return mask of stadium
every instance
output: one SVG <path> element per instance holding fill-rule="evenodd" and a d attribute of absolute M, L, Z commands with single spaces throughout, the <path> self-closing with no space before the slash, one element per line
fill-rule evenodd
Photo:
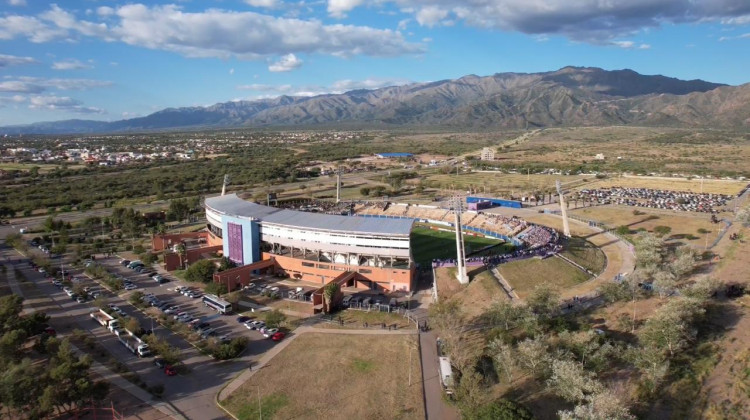
<path fill-rule="evenodd" d="M 225 282 L 233 288 L 246 284 L 252 280 L 252 275 L 262 271 L 321 285 L 336 281 L 343 285 L 374 290 L 410 292 L 414 290 L 417 267 L 412 247 L 415 243 L 415 224 L 427 225 L 436 230 L 451 231 L 455 225 L 450 222 L 452 210 L 437 207 L 382 202 L 374 203 L 341 203 L 325 210 L 303 206 L 307 211 L 267 206 L 246 201 L 234 194 L 228 194 L 205 199 L 208 246 L 222 251 L 225 256 L 243 269 L 217 274 L 216 281 Z M 499 243 L 511 244 L 517 249 L 545 251 L 552 248 L 557 241 L 557 234 L 552 230 L 527 223 L 522 219 L 482 213 L 476 210 L 467 210 L 463 216 L 462 229 L 471 236 L 489 238 Z M 473 262 L 482 264 L 483 258 L 474 258 Z M 440 262 L 441 266 L 452 262 Z"/>
<path fill-rule="evenodd" d="M 388 291 L 413 291 L 415 267 L 411 254 L 410 235 L 414 221 L 410 219 L 382 219 L 323 214 L 276 208 L 253 203 L 241 199 L 235 193 L 205 199 L 209 246 L 222 246 L 223 254 L 236 264 L 250 270 L 268 269 L 274 273 L 322 285 L 348 274 L 347 280 L 357 287 Z M 239 283 L 246 283 L 243 278 L 239 278 Z"/>

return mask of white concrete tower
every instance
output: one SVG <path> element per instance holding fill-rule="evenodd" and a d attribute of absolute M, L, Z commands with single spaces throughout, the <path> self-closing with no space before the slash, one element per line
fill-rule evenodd
<path fill-rule="evenodd" d="M 340 167 L 337 167 L 336 182 L 336 203 L 340 203 L 341 191 L 341 174 Z"/>
<path fill-rule="evenodd" d="M 562 187 L 561 182 L 557 179 L 556 184 L 557 193 L 559 194 L 560 207 L 563 224 L 563 231 L 564 235 L 569 239 L 571 235 L 570 232 L 569 223 L 567 215 L 567 207 L 565 201 Z"/>
<path fill-rule="evenodd" d="M 221 196 L 225 195 L 226 191 L 226 187 L 229 182 L 229 175 L 225 173 L 223 182 Z"/>
<path fill-rule="evenodd" d="M 452 204 L 455 215 L 456 240 L 457 252 L 457 279 L 462 284 L 467 284 L 469 280 L 466 269 L 465 252 L 463 237 L 461 227 L 462 199 L 460 196 L 455 196 Z"/>

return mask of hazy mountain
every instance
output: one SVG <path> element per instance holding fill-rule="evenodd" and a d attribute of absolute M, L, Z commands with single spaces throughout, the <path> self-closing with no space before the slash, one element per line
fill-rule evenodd
<path fill-rule="evenodd" d="M 106 123 L 74 120 L 0 128 L 0 133 L 48 133 L 103 132 L 232 127 L 261 127 L 288 126 L 311 127 L 344 124 L 348 127 L 380 127 L 411 126 L 464 128 L 525 127 L 626 124 L 692 126 L 750 126 L 750 85 L 730 86 L 698 80 L 687 81 L 661 76 L 642 75 L 630 70 L 607 71 L 597 68 L 566 67 L 557 71 L 542 73 L 502 73 L 484 77 L 469 75 L 458 79 L 322 95 L 311 97 L 296 97 L 286 96 L 270 99 L 221 103 L 205 107 L 169 108 L 144 117 Z"/>

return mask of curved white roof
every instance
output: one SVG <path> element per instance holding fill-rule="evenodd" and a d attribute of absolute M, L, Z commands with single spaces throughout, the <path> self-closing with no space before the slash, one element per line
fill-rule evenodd
<path fill-rule="evenodd" d="M 235 194 L 205 198 L 205 207 L 222 214 L 243 218 L 248 218 L 274 224 L 317 230 L 336 231 L 352 233 L 400 235 L 409 236 L 414 221 L 410 219 L 395 219 L 373 218 L 322 214 L 275 208 L 257 204 L 243 200 Z"/>

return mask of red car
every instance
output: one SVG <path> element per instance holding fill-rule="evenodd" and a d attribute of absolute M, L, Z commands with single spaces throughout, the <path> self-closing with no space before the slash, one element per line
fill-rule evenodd
<path fill-rule="evenodd" d="M 53 337 L 57 336 L 56 335 L 56 331 L 52 327 L 48 327 L 44 329 L 44 333 L 45 333 Z"/>
<path fill-rule="evenodd" d="M 165 374 L 168 376 L 175 376 L 177 373 L 174 367 L 170 365 L 167 365 L 164 370 Z"/>
<path fill-rule="evenodd" d="M 282 340 L 285 336 L 286 335 L 282 332 L 276 332 L 270 337 L 271 339 L 272 340 L 277 342 Z"/>

